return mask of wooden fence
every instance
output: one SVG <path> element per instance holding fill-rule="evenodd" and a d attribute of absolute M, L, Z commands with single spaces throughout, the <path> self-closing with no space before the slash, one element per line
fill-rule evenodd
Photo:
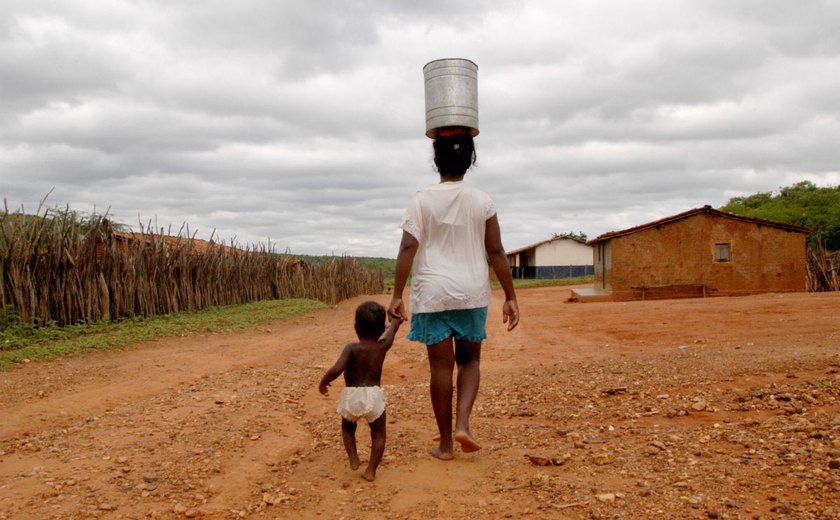
<path fill-rule="evenodd" d="M 840 251 L 830 253 L 825 250 L 821 243 L 814 247 L 809 247 L 807 252 L 808 268 L 808 277 L 809 289 L 812 291 L 836 291 L 840 290 Z"/>
<path fill-rule="evenodd" d="M 321 300 L 330 304 L 361 294 L 381 293 L 384 289 L 383 272 L 368 269 L 349 257 L 331 257 L 316 265 L 307 264 L 287 255 L 279 255 L 262 246 L 240 249 L 218 243 L 157 234 L 147 229 L 137 233 L 114 232 L 106 218 L 91 217 L 83 228 L 69 211 L 58 217 L 12 214 L 6 209 L 0 216 L 0 310 L 11 308 L 23 325 L 55 323 L 60 326 L 136 316 L 146 317 L 260 300 L 297 297 Z"/>

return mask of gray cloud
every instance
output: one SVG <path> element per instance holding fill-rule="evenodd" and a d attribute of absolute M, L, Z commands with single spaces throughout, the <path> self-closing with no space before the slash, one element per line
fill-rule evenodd
<path fill-rule="evenodd" d="M 580 230 L 594 236 L 707 204 L 720 205 L 733 196 L 772 190 L 806 178 L 822 185 L 840 185 L 840 154 L 835 143 L 840 127 L 840 36 L 835 27 L 840 10 L 837 4 L 738 1 L 686 2 L 430 2 L 397 3 L 328 1 L 313 4 L 287 1 L 82 3 L 71 1 L 11 0 L 0 9 L 0 194 L 12 208 L 33 207 L 52 189 L 47 203 L 89 212 L 109 210 L 122 223 L 178 229 L 184 224 L 200 234 L 247 244 L 267 242 L 293 252 L 394 256 L 399 238 L 397 227 L 405 205 L 418 187 L 435 181 L 429 140 L 424 137 L 422 65 L 434 58 L 464 56 L 478 62 L 481 133 L 477 140 L 480 161 L 467 180 L 494 196 L 509 249 L 545 239 L 553 232 Z"/>

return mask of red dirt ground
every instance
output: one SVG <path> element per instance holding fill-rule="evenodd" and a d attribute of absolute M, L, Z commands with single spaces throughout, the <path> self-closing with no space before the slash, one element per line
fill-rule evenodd
<path fill-rule="evenodd" d="M 840 518 L 840 294 L 771 294 L 742 297 L 618 303 L 566 303 L 568 288 L 520 290 L 522 322 L 511 334 L 503 330 L 498 299 L 492 307 L 482 362 L 482 385 L 474 413 L 473 430 L 484 449 L 444 463 L 427 455 L 436 431 L 428 397 L 425 348 L 405 340 L 405 325 L 386 362 L 383 384 L 389 399 L 387 453 L 373 484 L 348 467 L 334 410 L 342 382 L 334 382 L 330 397 L 318 395 L 316 383 L 346 342 L 353 340 L 352 315 L 362 297 L 308 315 L 267 324 L 244 333 L 169 338 L 114 351 L 21 366 L 0 375 L 0 519 L 153 518 L 395 518 Z M 368 450 L 367 426 L 359 425 L 359 443 L 364 461 Z M 386 305 L 387 294 L 372 297 Z"/>

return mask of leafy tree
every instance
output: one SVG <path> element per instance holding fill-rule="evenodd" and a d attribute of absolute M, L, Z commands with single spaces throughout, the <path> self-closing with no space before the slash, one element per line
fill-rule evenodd
<path fill-rule="evenodd" d="M 840 251 L 840 186 L 821 188 L 809 181 L 802 181 L 789 186 L 780 188 L 778 194 L 767 192 L 760 192 L 750 196 L 731 198 L 728 203 L 719 209 L 744 216 L 762 218 L 807 227 L 815 231 L 811 241 L 821 240 L 829 251 Z"/>
<path fill-rule="evenodd" d="M 62 208 L 56 206 L 46 211 L 46 217 L 59 222 L 74 222 L 79 228 L 82 235 L 86 235 L 91 228 L 97 228 L 107 221 L 111 228 L 118 231 L 124 231 L 128 229 L 126 225 L 109 219 L 105 216 L 95 214 L 91 215 L 84 212 L 73 210 L 68 207 Z"/>
<path fill-rule="evenodd" d="M 553 238 L 570 238 L 584 241 L 588 241 L 587 234 L 581 231 L 576 232 L 570 231 L 571 232 L 559 233 L 553 233 Z"/>

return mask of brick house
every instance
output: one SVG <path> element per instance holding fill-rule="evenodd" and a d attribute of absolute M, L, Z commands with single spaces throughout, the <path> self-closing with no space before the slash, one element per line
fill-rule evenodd
<path fill-rule="evenodd" d="M 578 277 L 593 274 L 593 249 L 583 240 L 572 237 L 556 236 L 550 239 L 507 252 L 508 261 L 510 265 L 513 278 L 540 279 L 548 279 Z"/>
<path fill-rule="evenodd" d="M 606 233 L 587 243 L 593 247 L 595 285 L 592 291 L 580 291 L 572 296 L 580 300 L 591 299 L 626 300 L 749 294 L 753 293 L 807 291 L 806 237 L 812 230 L 798 226 L 756 218 L 745 217 L 714 209 L 709 205 L 625 230 Z"/>

